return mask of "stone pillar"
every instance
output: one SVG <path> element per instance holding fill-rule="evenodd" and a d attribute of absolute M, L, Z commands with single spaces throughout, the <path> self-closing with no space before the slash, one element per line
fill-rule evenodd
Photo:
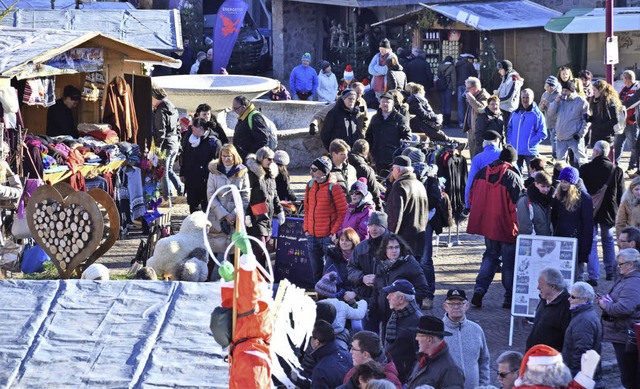
<path fill-rule="evenodd" d="M 284 19 L 283 14 L 284 2 L 285 0 L 272 0 L 272 28 L 273 50 L 273 57 L 272 62 L 273 70 L 273 74 L 275 78 L 284 82 L 288 77 L 289 73 L 287 72 L 285 77 L 285 62 L 284 33 Z M 288 86 L 288 81 L 284 84 Z"/>

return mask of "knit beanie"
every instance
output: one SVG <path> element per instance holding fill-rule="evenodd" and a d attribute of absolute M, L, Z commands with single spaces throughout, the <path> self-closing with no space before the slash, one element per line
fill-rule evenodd
<path fill-rule="evenodd" d="M 499 158 L 502 161 L 512 163 L 516 161 L 517 159 L 517 152 L 512 145 L 507 144 L 500 153 Z"/>
<path fill-rule="evenodd" d="M 555 91 L 559 89 L 559 83 L 558 79 L 554 76 L 549 76 L 546 80 L 546 84 L 547 84 Z"/>
<path fill-rule="evenodd" d="M 566 166 L 568 167 L 563 168 L 558 177 L 558 180 L 564 180 L 574 185 L 578 183 L 579 178 L 580 178 L 578 169 L 575 168 L 570 166 Z"/>
<path fill-rule="evenodd" d="M 287 152 L 283 150 L 276 150 L 274 154 L 274 162 L 278 165 L 284 166 L 288 166 L 290 162 L 290 158 Z"/>
<path fill-rule="evenodd" d="M 424 163 L 425 161 L 425 157 L 424 153 L 420 150 L 418 149 L 414 149 L 416 150 L 412 150 L 408 155 L 408 158 L 411 160 L 412 164 Z"/>
<path fill-rule="evenodd" d="M 311 61 L 311 57 L 310 53 L 307 52 L 302 56 L 301 61 L 306 61 L 310 62 Z"/>
<path fill-rule="evenodd" d="M 320 71 L 323 71 L 332 65 L 331 64 L 329 61 L 323 60 L 319 62 L 318 66 Z"/>
<path fill-rule="evenodd" d="M 350 193 L 353 192 L 357 192 L 365 196 L 369 193 L 368 190 L 366 183 L 362 181 L 359 179 L 352 185 L 350 189 Z"/>
<path fill-rule="evenodd" d="M 332 324 L 335 319 L 337 314 L 336 309 L 334 305 L 328 302 L 324 301 L 320 301 L 316 303 L 316 320 L 324 320 Z"/>
<path fill-rule="evenodd" d="M 312 165 L 316 167 L 325 174 L 325 175 L 330 173 L 332 168 L 332 162 L 326 157 L 317 157 L 312 163 Z"/>
<path fill-rule="evenodd" d="M 337 284 L 338 276 L 335 270 L 327 273 L 316 283 L 315 287 L 315 291 L 320 295 L 326 297 L 334 297 L 337 292 Z"/>
<path fill-rule="evenodd" d="M 81 279 L 90 280 L 109 280 L 109 272 L 107 268 L 102 264 L 94 263 L 85 269 L 85 270 L 82 274 Z"/>
<path fill-rule="evenodd" d="M 497 63 L 498 70 L 499 69 L 501 68 L 508 72 L 509 71 L 513 69 L 513 65 L 511 61 L 507 60 L 502 60 Z"/>
<path fill-rule="evenodd" d="M 351 65 L 346 65 L 344 72 L 343 77 L 345 80 L 350 81 L 354 79 L 354 73 Z"/>
<path fill-rule="evenodd" d="M 386 38 L 385 38 L 380 41 L 379 47 L 389 49 L 391 49 L 390 41 Z"/>
<path fill-rule="evenodd" d="M 570 92 L 574 93 L 576 92 L 576 88 L 575 83 L 573 80 L 569 80 L 565 82 L 561 82 L 562 89 L 566 89 L 572 91 Z"/>
<path fill-rule="evenodd" d="M 371 214 L 367 223 L 367 225 L 378 225 L 385 228 L 385 229 L 388 228 L 388 221 L 387 214 L 383 212 L 377 211 L 376 211 Z"/>

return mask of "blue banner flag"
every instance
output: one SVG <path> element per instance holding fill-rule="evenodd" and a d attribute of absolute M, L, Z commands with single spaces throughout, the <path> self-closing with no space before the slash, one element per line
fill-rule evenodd
<path fill-rule="evenodd" d="M 217 13 L 217 16 L 213 39 L 214 43 L 213 74 L 220 74 L 220 69 L 227 66 L 234 46 L 243 23 L 245 14 L 248 8 L 248 4 L 241 0 L 226 0 L 220 7 Z"/>

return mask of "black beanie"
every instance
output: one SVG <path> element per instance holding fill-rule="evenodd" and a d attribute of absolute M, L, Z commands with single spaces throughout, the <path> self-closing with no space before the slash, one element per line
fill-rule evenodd
<path fill-rule="evenodd" d="M 561 82 L 561 85 L 562 89 L 566 89 L 571 91 L 573 93 L 577 92 L 576 91 L 575 82 L 572 80 L 568 80 L 565 82 Z"/>
<path fill-rule="evenodd" d="M 500 153 L 499 158 L 502 161 L 512 163 L 516 161 L 517 159 L 517 152 L 512 145 L 507 144 Z"/>
<path fill-rule="evenodd" d="M 381 40 L 379 46 L 380 47 L 388 49 L 391 49 L 390 41 L 386 38 L 385 38 Z"/>

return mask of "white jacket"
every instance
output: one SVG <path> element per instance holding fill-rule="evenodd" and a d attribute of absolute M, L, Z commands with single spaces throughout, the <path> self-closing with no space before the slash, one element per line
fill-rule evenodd
<path fill-rule="evenodd" d="M 318 87 L 317 91 L 318 101 L 327 102 L 335 102 L 337 94 L 338 86 L 337 78 L 333 72 L 328 73 L 328 74 L 321 71 L 318 75 Z"/>

